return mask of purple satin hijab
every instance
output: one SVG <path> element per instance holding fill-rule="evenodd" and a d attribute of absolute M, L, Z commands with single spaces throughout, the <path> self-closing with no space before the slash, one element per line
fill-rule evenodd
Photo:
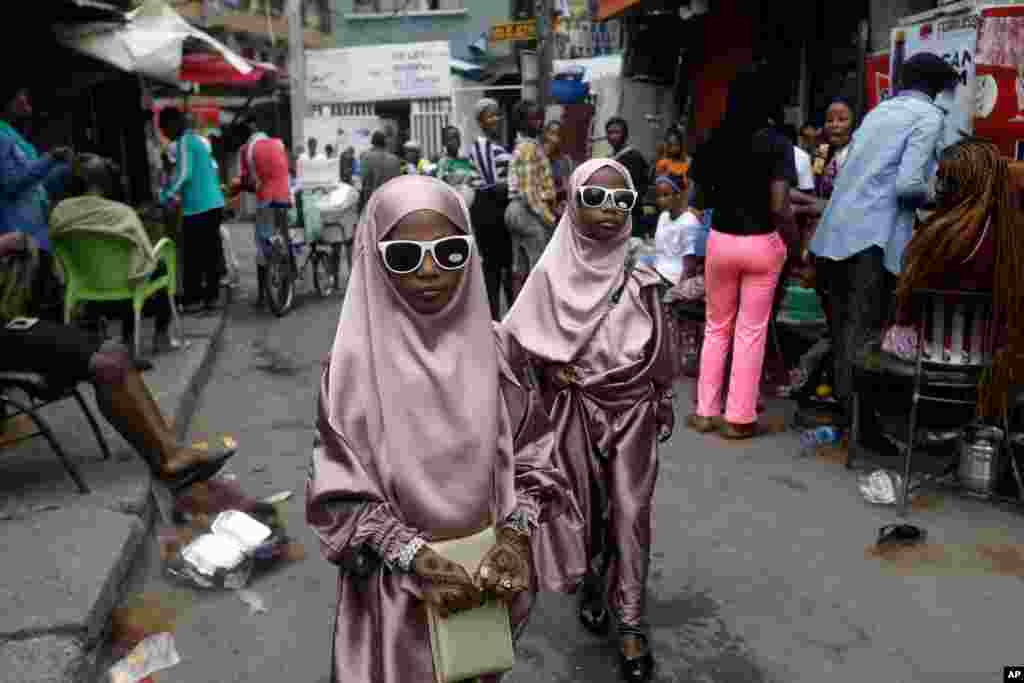
<path fill-rule="evenodd" d="M 628 171 L 622 164 L 610 159 L 594 159 L 586 162 L 577 168 L 569 179 L 569 203 L 547 248 L 527 279 L 522 290 L 502 324 L 532 356 L 553 363 L 570 363 L 590 341 L 610 310 L 609 301 L 614 291 L 622 284 L 629 240 L 632 232 L 632 217 L 627 218 L 621 233 L 609 240 L 599 241 L 586 237 L 580 232 L 576 193 L 600 168 L 613 168 L 624 177 L 629 188 L 636 189 Z"/>
<path fill-rule="evenodd" d="M 360 462 L 328 469 L 318 487 L 345 491 L 356 497 L 388 502 L 404 522 L 434 537 L 452 536 L 480 528 L 480 522 L 496 513 L 492 506 L 510 507 L 509 491 L 495 491 L 494 473 L 512 458 L 512 442 L 507 413 L 500 395 L 498 362 L 483 274 L 475 248 L 451 303 L 437 315 L 418 314 L 394 287 L 376 246 L 401 219 L 417 210 L 431 210 L 446 216 L 462 234 L 470 234 L 470 218 L 462 198 L 444 182 L 424 176 L 403 176 L 387 182 L 373 194 L 357 228 L 352 271 L 330 358 L 327 406 L 329 426 L 343 437 Z"/>

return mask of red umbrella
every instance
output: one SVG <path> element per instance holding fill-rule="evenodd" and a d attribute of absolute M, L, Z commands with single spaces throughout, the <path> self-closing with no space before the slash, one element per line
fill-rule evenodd
<path fill-rule="evenodd" d="M 256 86 L 268 74 L 278 75 L 278 70 L 274 65 L 249 61 L 253 69 L 247 74 L 242 74 L 238 71 L 219 54 L 207 53 L 188 53 L 183 56 L 179 75 L 180 81 L 206 85 Z"/>

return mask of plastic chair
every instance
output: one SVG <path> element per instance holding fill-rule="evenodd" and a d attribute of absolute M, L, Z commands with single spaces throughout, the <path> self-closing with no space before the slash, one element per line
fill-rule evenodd
<path fill-rule="evenodd" d="M 184 336 L 182 323 L 175 302 L 177 287 L 177 247 L 170 238 L 162 238 L 154 248 L 154 256 L 158 263 L 164 263 L 166 273 L 158 277 L 133 283 L 129 278 L 131 257 L 137 247 L 129 238 L 112 235 L 83 235 L 52 238 L 53 247 L 66 275 L 64 315 L 66 324 L 70 324 L 78 305 L 87 301 L 109 302 L 114 301 L 131 301 L 135 319 L 134 350 L 137 359 L 140 355 L 141 314 L 145 301 L 161 290 L 167 291 L 174 321 L 179 337 Z"/>
<path fill-rule="evenodd" d="M 858 451 L 862 421 L 861 388 L 873 375 L 910 382 L 912 389 L 905 438 L 889 435 L 904 454 L 903 495 L 901 501 L 901 515 L 906 516 L 909 502 L 911 469 L 915 446 L 924 445 L 923 435 L 919 433 L 921 404 L 929 403 L 954 409 L 957 413 L 951 417 L 958 423 L 961 410 L 966 418 L 959 426 L 970 423 L 978 397 L 977 386 L 983 371 L 993 363 L 996 342 L 991 294 L 968 291 L 922 289 L 913 293 L 912 302 L 913 319 L 917 321 L 918 344 L 915 361 L 906 361 L 881 350 L 878 344 L 871 345 L 856 359 L 855 368 L 849 460 L 847 466 L 851 468 Z M 942 428 L 950 427 L 949 420 L 943 419 Z"/>

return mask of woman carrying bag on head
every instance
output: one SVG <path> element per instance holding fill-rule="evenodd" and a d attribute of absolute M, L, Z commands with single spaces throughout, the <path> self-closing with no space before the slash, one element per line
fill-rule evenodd
<path fill-rule="evenodd" d="M 320 539 L 326 559 L 340 566 L 332 680 L 347 683 L 424 683 L 447 680 L 435 662 L 431 630 L 448 616 L 497 602 L 509 606 L 513 636 L 522 632 L 536 588 L 563 585 L 558 572 L 533 572 L 533 536 L 538 526 L 574 510 L 565 480 L 551 464 L 552 439 L 546 415 L 525 378 L 514 375 L 516 346 L 496 340 L 467 210 L 457 192 L 437 179 L 404 175 L 385 184 L 371 198 L 357 232 L 352 275 L 319 397 L 319 444 L 315 447 L 307 488 L 307 520 Z M 483 534 L 491 537 L 478 569 L 444 558 L 445 543 L 475 540 Z M 487 662 L 492 652 L 463 646 L 454 650 L 455 665 L 480 654 L 484 667 L 472 675 L 495 682 L 507 666 Z"/>

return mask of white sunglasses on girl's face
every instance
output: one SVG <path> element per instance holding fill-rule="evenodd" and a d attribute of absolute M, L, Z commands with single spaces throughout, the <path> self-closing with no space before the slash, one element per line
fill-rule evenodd
<path fill-rule="evenodd" d="M 432 241 L 391 240 L 379 242 L 378 247 L 383 259 L 385 267 L 394 274 L 402 275 L 411 273 L 420 269 L 427 253 L 430 254 L 438 268 L 447 271 L 455 271 L 464 269 L 468 263 L 474 241 L 472 236 L 464 235 L 455 235 Z"/>
<path fill-rule="evenodd" d="M 638 196 L 636 191 L 628 189 L 611 189 L 599 186 L 583 186 L 578 189 L 577 194 L 580 205 L 585 208 L 598 209 L 606 207 L 625 212 L 632 210 L 636 203 Z"/>

